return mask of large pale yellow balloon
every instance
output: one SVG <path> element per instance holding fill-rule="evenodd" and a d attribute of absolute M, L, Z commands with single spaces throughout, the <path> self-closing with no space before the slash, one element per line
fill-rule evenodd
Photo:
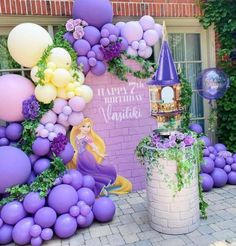
<path fill-rule="evenodd" d="M 77 73 L 78 78 L 77 81 L 81 86 L 85 81 L 85 77 L 83 73 L 84 72 L 78 71 L 80 70 L 76 71 L 71 70 L 70 72 L 73 77 L 74 72 L 76 75 Z"/>
<path fill-rule="evenodd" d="M 88 86 L 86 85 L 82 85 L 81 88 L 82 95 L 81 95 L 84 99 L 86 103 L 90 102 L 91 101 L 93 97 L 93 93 L 92 89 Z"/>
<path fill-rule="evenodd" d="M 52 82 L 55 86 L 60 88 L 64 87 L 69 83 L 72 81 L 73 81 L 73 79 L 71 75 L 68 70 L 67 70 L 63 68 L 59 68 L 55 70 L 52 77 Z"/>
<path fill-rule="evenodd" d="M 44 51 L 47 47 L 53 43 L 53 42 L 49 34 L 45 29 L 38 25 L 33 23 L 22 23 L 13 28 L 10 33 L 8 37 L 8 48 L 11 55 L 14 59 L 17 62 L 21 65 L 25 67 L 34 67 L 40 59 Z"/>
<path fill-rule="evenodd" d="M 49 57 L 48 58 L 48 62 L 53 62 L 58 68 L 62 68 L 69 69 L 71 65 L 72 61 L 70 54 L 64 49 L 62 48 L 53 48 L 50 53 Z"/>
<path fill-rule="evenodd" d="M 48 104 L 55 99 L 57 95 L 57 91 L 55 87 L 56 86 L 54 86 L 50 84 L 45 84 L 47 85 L 37 85 L 36 89 L 35 90 L 35 95 L 38 101 L 42 102 L 46 104 Z"/>

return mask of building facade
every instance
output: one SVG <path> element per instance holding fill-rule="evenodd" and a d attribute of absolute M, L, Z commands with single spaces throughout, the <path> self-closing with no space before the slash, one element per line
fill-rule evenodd
<path fill-rule="evenodd" d="M 215 34 L 213 28 L 209 28 L 208 30 L 204 30 L 196 17 L 201 14 L 200 9 L 195 0 L 112 0 L 114 15 L 114 22 L 136 20 L 145 15 L 150 15 L 154 17 L 157 23 L 161 24 L 164 20 L 167 26 L 169 43 L 175 62 L 180 65 L 186 77 L 191 84 L 193 89 L 192 108 L 191 106 L 192 120 L 201 124 L 205 127 L 207 133 L 207 121 L 209 110 L 208 103 L 204 101 L 197 93 L 196 82 L 196 78 L 199 72 L 206 68 L 215 66 Z M 46 28 L 53 37 L 59 25 L 64 23 L 70 18 L 73 0 L 0 0 L 0 75 L 10 72 L 27 75 L 28 70 L 15 64 L 9 56 L 6 49 L 6 44 L 7 36 L 11 29 L 16 25 L 23 22 L 34 22 Z M 160 44 L 155 46 L 155 58 L 157 58 L 160 48 Z"/>

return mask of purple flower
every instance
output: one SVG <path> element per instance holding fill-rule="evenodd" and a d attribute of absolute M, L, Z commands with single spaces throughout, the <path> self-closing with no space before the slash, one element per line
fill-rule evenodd
<path fill-rule="evenodd" d="M 180 140 L 184 140 L 185 136 L 186 135 L 182 133 L 178 133 L 176 136 L 177 139 Z"/>
<path fill-rule="evenodd" d="M 176 141 L 176 135 L 170 135 L 169 138 L 170 141 Z"/>
<path fill-rule="evenodd" d="M 22 108 L 22 112 L 23 114 L 25 119 L 28 120 L 35 120 L 39 115 L 40 105 L 38 101 L 36 100 L 35 96 L 31 96 L 30 98 L 24 101 L 23 100 Z"/>
<path fill-rule="evenodd" d="M 195 139 L 194 138 L 190 136 L 186 136 L 184 140 L 184 142 L 186 146 L 190 146 L 194 144 L 193 143 L 195 142 Z"/>
<path fill-rule="evenodd" d="M 81 39 L 82 39 L 84 35 L 84 31 L 74 31 L 73 34 L 73 36 L 76 40 Z"/>
<path fill-rule="evenodd" d="M 120 56 L 121 52 L 121 43 L 120 41 L 116 41 L 118 42 L 111 43 L 107 46 L 105 47 L 101 46 L 100 48 L 104 55 L 104 59 L 108 61 L 110 61 L 115 58 Z"/>
<path fill-rule="evenodd" d="M 66 26 L 66 30 L 70 32 L 74 30 L 74 20 L 73 19 L 69 19 L 67 22 L 65 28 Z"/>
<path fill-rule="evenodd" d="M 80 19 L 75 19 L 73 22 L 73 23 L 75 27 L 82 24 L 82 20 Z"/>
<path fill-rule="evenodd" d="M 51 144 L 51 151 L 57 156 L 59 156 L 61 152 L 65 149 L 65 147 L 68 142 L 67 137 L 61 133 L 59 133 L 53 140 Z"/>

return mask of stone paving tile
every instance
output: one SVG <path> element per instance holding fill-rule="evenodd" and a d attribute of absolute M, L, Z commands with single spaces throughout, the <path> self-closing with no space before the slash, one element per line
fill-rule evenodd
<path fill-rule="evenodd" d="M 173 239 L 168 239 L 164 241 L 161 241 L 159 245 L 162 246 L 181 246 L 185 245 L 185 242 L 180 238 L 171 238 Z"/>
<path fill-rule="evenodd" d="M 128 234 L 122 235 L 123 238 L 126 243 L 134 243 L 140 241 L 137 235 L 138 234 L 132 233 L 130 234 Z"/>
<path fill-rule="evenodd" d="M 133 234 L 141 232 L 140 228 L 139 227 L 136 223 L 128 223 L 130 224 L 121 225 L 123 226 L 118 226 L 118 228 L 120 232 L 122 235 Z"/>
<path fill-rule="evenodd" d="M 109 235 L 113 234 L 112 233 L 110 229 L 109 225 L 105 225 L 100 227 L 95 227 L 94 229 L 92 226 L 89 230 L 92 238 L 101 237 Z"/>
<path fill-rule="evenodd" d="M 235 237 L 236 235 L 235 233 L 230 230 L 223 230 L 216 232 L 211 235 L 218 240 L 220 240 L 227 239 L 227 240 Z"/>
<path fill-rule="evenodd" d="M 124 239 L 123 238 L 120 234 L 116 234 L 114 235 L 110 235 L 107 237 L 110 244 L 111 245 L 115 245 L 113 246 L 120 245 L 124 245 L 125 243 Z"/>
<path fill-rule="evenodd" d="M 141 240 L 143 241 L 140 241 L 134 244 L 137 246 L 152 246 L 152 243 L 150 241 L 146 240 Z"/>
<path fill-rule="evenodd" d="M 88 246 L 102 246 L 101 242 L 99 238 L 94 238 L 92 239 L 86 240 L 85 245 Z"/>

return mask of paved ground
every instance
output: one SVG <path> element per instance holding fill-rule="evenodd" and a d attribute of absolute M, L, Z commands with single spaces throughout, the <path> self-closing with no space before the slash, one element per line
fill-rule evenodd
<path fill-rule="evenodd" d="M 227 186 L 220 189 L 215 189 L 209 193 L 204 193 L 209 204 L 208 213 L 208 220 L 202 220 L 199 228 L 195 231 L 189 234 L 176 236 L 162 234 L 152 230 L 148 223 L 148 218 L 145 198 L 146 200 L 146 195 L 145 191 L 136 192 L 125 196 L 113 197 L 117 205 L 117 211 L 113 221 L 107 224 L 101 224 L 95 223 L 88 229 L 78 230 L 77 234 L 70 239 L 64 240 L 55 239 L 45 244 L 47 246 L 80 246 L 84 245 L 89 246 L 95 246 L 99 245 L 106 246 L 124 245 L 143 246 L 179 246 L 186 245 L 190 246 L 194 245 L 205 246 L 225 246 L 232 245 L 236 246 L 236 186 Z"/>

